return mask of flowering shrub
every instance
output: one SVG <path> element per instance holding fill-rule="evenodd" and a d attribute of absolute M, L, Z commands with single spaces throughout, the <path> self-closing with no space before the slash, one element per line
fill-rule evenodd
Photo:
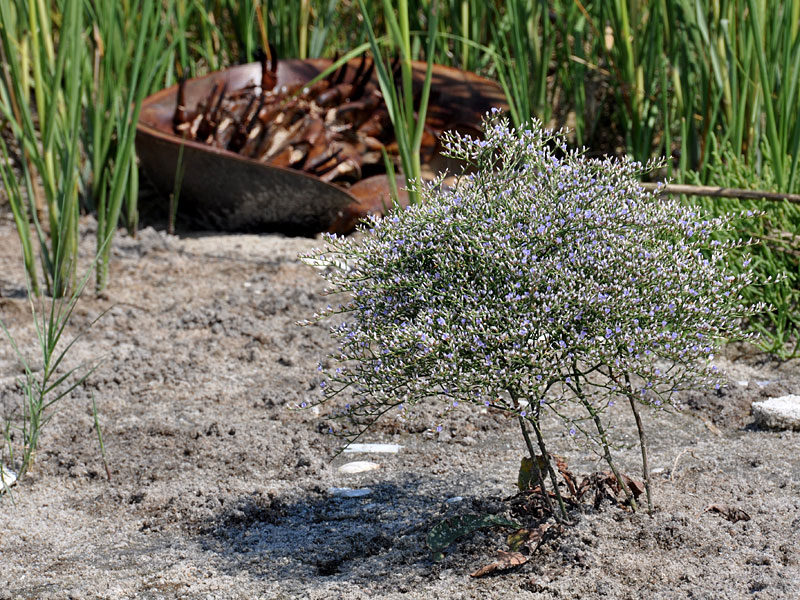
<path fill-rule="evenodd" d="M 676 391 L 719 385 L 719 375 L 710 362 L 722 340 L 744 337 L 738 321 L 764 307 L 742 305 L 740 291 L 752 281 L 750 273 L 729 274 L 725 256 L 733 244 L 715 241 L 714 234 L 731 228 L 736 216 L 709 218 L 696 209 L 645 191 L 636 182 L 652 166 L 628 161 L 587 159 L 580 151 L 568 151 L 562 134 L 543 130 L 535 123 L 525 131 L 514 131 L 502 115 L 492 113 L 484 122 L 484 140 L 446 133 L 445 152 L 469 167 L 450 188 L 439 181 L 418 186 L 423 203 L 365 223 L 363 237 L 326 237 L 326 246 L 302 258 L 321 268 L 333 291 L 347 294 L 345 302 L 314 318 L 343 314 L 345 319 L 331 331 L 341 344 L 323 386 L 323 402 L 348 388 L 356 400 L 334 416 L 333 431 L 353 438 L 390 410 L 410 411 L 421 401 L 440 403 L 444 412 L 465 404 L 493 407 L 517 416 L 532 456 L 535 452 L 528 430 L 532 428 L 557 493 L 555 474 L 549 465 L 540 419 L 543 410 L 558 414 L 571 434 L 583 433 L 596 441 L 613 470 L 608 433 L 609 406 L 617 399 L 627 400 L 640 426 L 637 405 L 664 407 L 675 403 Z"/>

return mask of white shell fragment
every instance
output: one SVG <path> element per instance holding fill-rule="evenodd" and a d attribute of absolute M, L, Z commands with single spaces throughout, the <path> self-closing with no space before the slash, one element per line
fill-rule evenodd
<path fill-rule="evenodd" d="M 752 410 L 756 425 L 772 429 L 789 430 L 800 431 L 800 396 L 794 395 L 788 395 L 782 397 L 774 398 L 770 398 L 764 401 L 756 402 L 752 403 Z"/>
<path fill-rule="evenodd" d="M 362 488 L 356 489 L 345 487 L 332 487 L 328 489 L 328 493 L 333 496 L 348 498 L 354 498 L 363 497 L 371 494 L 372 490 L 369 488 Z"/>
<path fill-rule="evenodd" d="M 347 446 L 343 451 L 345 453 L 390 453 L 394 454 L 398 453 L 402 446 L 398 444 L 376 443 L 354 443 Z"/>
<path fill-rule="evenodd" d="M 367 461 L 356 461 L 347 463 L 339 467 L 339 472 L 347 474 L 353 474 L 365 472 L 380 468 L 380 464 Z"/>
<path fill-rule="evenodd" d="M 17 480 L 17 476 L 15 472 L 0 464 L 0 495 L 4 492 L 6 488 L 8 488 L 15 484 Z"/>

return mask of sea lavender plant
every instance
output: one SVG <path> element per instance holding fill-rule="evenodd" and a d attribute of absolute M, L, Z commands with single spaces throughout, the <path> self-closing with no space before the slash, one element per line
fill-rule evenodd
<path fill-rule="evenodd" d="M 444 135 L 445 153 L 467 165 L 452 187 L 441 180 L 417 185 L 423 203 L 382 217 L 369 217 L 359 237 L 326 236 L 326 246 L 302 257 L 305 262 L 321 268 L 332 292 L 345 294 L 344 302 L 315 316 L 315 321 L 338 315 L 330 333 L 340 342 L 322 385 L 322 403 L 348 390 L 349 404 L 331 416 L 331 431 L 353 441 L 379 418 L 394 410 L 410 416 L 419 402 L 439 403 L 442 417 L 454 408 L 471 405 L 503 411 L 518 419 L 546 503 L 545 479 L 549 477 L 558 501 L 562 520 L 568 518 L 547 450 L 541 416 L 548 410 L 561 418 L 571 435 L 582 433 L 594 440 L 635 510 L 635 500 L 612 460 L 609 426 L 615 399 L 628 400 L 636 420 L 646 464 L 646 443 L 637 406 L 675 407 L 677 391 L 720 385 L 722 379 L 710 361 L 723 339 L 746 338 L 738 323 L 764 306 L 744 306 L 739 292 L 753 279 L 747 271 L 737 275 L 727 271 L 726 251 L 745 242 L 718 242 L 713 234 L 731 228 L 740 214 L 709 218 L 699 210 L 642 190 L 638 177 L 655 166 L 624 160 L 586 158 L 582 151 L 567 150 L 563 133 L 544 130 L 537 121 L 524 130 L 511 129 L 506 118 L 496 111 L 485 118 L 483 140 L 454 133 Z"/>

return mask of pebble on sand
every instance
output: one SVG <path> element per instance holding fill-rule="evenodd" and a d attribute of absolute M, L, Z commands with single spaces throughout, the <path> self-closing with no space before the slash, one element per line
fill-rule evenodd
<path fill-rule="evenodd" d="M 343 452 L 348 453 L 398 453 L 402 446 L 398 444 L 378 443 L 352 443 L 345 448 Z"/>
<path fill-rule="evenodd" d="M 756 425 L 763 427 L 773 429 L 800 431 L 800 396 L 796 395 L 788 395 L 782 397 L 774 398 L 770 398 L 764 401 L 754 402 L 752 405 L 752 410 Z"/>
<path fill-rule="evenodd" d="M 369 488 L 362 488 L 356 489 L 345 487 L 340 488 L 338 487 L 332 487 L 327 490 L 330 495 L 347 498 L 354 498 L 363 497 L 371 494 L 372 490 Z"/>
<path fill-rule="evenodd" d="M 339 472 L 347 474 L 353 474 L 365 472 L 380 468 L 380 464 L 367 461 L 356 461 L 347 463 L 339 467 Z"/>
<path fill-rule="evenodd" d="M 15 484 L 17 480 L 17 476 L 15 472 L 0 464 L 0 494 L 2 494 L 5 489 L 10 487 Z"/>

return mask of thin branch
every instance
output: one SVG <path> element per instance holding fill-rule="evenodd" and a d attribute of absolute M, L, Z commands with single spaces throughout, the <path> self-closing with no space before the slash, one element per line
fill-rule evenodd
<path fill-rule="evenodd" d="M 757 190 L 748 190 L 744 189 L 710 186 L 700 186 L 684 184 L 661 184 L 648 182 L 639 184 L 646 190 L 671 195 L 682 195 L 716 197 L 740 199 L 764 199 L 774 201 L 780 201 L 785 200 L 791 203 L 800 204 L 800 194 L 795 194 Z"/>

